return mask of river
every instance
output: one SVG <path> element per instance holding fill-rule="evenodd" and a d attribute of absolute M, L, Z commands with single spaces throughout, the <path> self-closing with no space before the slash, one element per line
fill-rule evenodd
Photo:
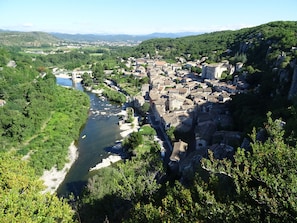
<path fill-rule="evenodd" d="M 115 142 L 121 139 L 120 130 L 118 124 L 118 117 L 115 115 L 121 111 L 121 107 L 111 103 L 104 98 L 100 97 L 95 94 L 90 92 L 85 92 L 89 95 L 91 104 L 90 110 L 90 114 L 85 124 L 81 129 L 79 138 L 76 142 L 79 154 L 77 159 L 70 169 L 61 185 L 59 187 L 57 191 L 58 196 L 67 197 L 71 192 L 75 195 L 79 195 L 86 184 L 88 179 L 93 174 L 89 172 L 89 168 L 93 167 L 109 155 L 107 151 L 115 144 Z M 70 79 L 57 77 L 57 84 L 65 86 L 73 87 L 72 80 Z M 80 83 L 76 83 L 74 88 L 84 91 Z"/>

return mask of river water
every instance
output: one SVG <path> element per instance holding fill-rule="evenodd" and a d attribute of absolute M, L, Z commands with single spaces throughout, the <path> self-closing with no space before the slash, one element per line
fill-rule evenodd
<path fill-rule="evenodd" d="M 89 95 L 91 104 L 90 110 L 90 114 L 85 124 L 81 129 L 79 139 L 78 138 L 76 144 L 79 154 L 78 158 L 72 166 L 61 185 L 60 186 L 57 191 L 58 196 L 67 197 L 71 192 L 75 195 L 79 195 L 92 173 L 89 172 L 89 169 L 94 166 L 108 156 L 108 152 L 115 142 L 121 139 L 119 126 L 118 125 L 118 117 L 115 115 L 121 111 L 121 107 L 111 103 L 104 98 L 100 97 L 95 94 L 90 92 L 85 92 Z M 71 79 L 63 78 L 57 78 L 57 84 L 65 86 L 73 87 Z M 81 84 L 77 82 L 75 88 L 83 91 Z"/>

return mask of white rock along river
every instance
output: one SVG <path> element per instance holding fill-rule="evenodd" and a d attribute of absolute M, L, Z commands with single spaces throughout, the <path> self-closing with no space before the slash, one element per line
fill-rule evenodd
<path fill-rule="evenodd" d="M 92 176 L 93 172 L 89 172 L 89 169 L 95 166 L 110 155 L 111 147 L 115 145 L 115 142 L 122 139 L 121 131 L 118 125 L 118 118 L 117 114 L 122 111 L 120 105 L 113 104 L 101 97 L 98 97 L 95 93 L 87 92 L 90 98 L 91 103 L 90 114 L 84 126 L 81 127 L 80 136 L 75 143 L 78 149 L 78 157 L 69 170 L 65 178 L 56 191 L 59 196 L 67 197 L 71 192 L 75 195 L 79 195 L 85 185 L 86 185 L 88 178 Z M 57 84 L 67 86 L 72 86 L 72 82 L 71 79 L 57 77 Z M 84 90 L 78 82 L 75 87 L 79 90 Z"/>

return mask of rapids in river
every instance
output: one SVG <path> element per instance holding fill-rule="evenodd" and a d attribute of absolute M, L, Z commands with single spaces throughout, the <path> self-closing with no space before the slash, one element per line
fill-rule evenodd
<path fill-rule="evenodd" d="M 90 92 L 86 92 L 89 96 L 91 104 L 90 109 L 89 116 L 84 126 L 81 127 L 80 135 L 75 144 L 77 146 L 79 155 L 77 159 L 72 166 L 61 185 L 59 187 L 57 191 L 58 196 L 67 197 L 71 192 L 75 195 L 79 195 L 87 182 L 88 178 L 92 176 L 92 172 L 88 170 L 101 162 L 104 158 L 108 157 L 111 149 L 117 141 L 122 139 L 120 134 L 120 130 L 118 124 L 119 119 L 117 115 L 121 110 L 121 106 L 113 104 L 104 98 Z M 57 77 L 57 84 L 68 87 L 74 87 L 79 90 L 84 91 L 80 83 L 73 84 L 71 79 Z"/>

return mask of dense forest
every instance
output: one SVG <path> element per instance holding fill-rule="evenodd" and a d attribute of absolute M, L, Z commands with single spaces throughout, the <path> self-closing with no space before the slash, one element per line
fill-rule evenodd
<path fill-rule="evenodd" d="M 1 208 L 0 219 L 4 222 L 40 222 L 45 221 L 54 222 L 64 218 L 66 222 L 71 222 L 73 213 L 67 203 L 59 199 L 53 195 L 42 195 L 43 185 L 38 179 L 42 174 L 45 169 L 50 169 L 55 166 L 60 170 L 68 160 L 68 148 L 71 142 L 77 139 L 80 128 L 87 118 L 87 113 L 89 106 L 89 99 L 83 92 L 75 91 L 57 86 L 55 77 L 49 70 L 45 70 L 35 65 L 31 58 L 22 54 L 9 49 L 1 48 L 0 77 L 0 98 L 6 102 L 0 109 L 1 161 L 0 167 L 1 181 Z M 16 66 L 9 67 L 5 65 L 11 60 L 15 61 Z M 26 156 L 29 157 L 25 161 L 21 159 Z"/>
<path fill-rule="evenodd" d="M 172 39 L 167 38 L 146 40 L 136 47 L 114 47 L 99 49 L 76 49 L 69 52 L 44 55 L 25 55 L 20 47 L 0 48 L 0 99 L 6 102 L 0 109 L 0 133 L 1 137 L 0 168 L 0 198 L 0 220 L 4 222 L 93 222 L 297 222 L 296 188 L 297 174 L 295 165 L 297 161 L 296 128 L 296 99 L 288 96 L 296 67 L 297 51 L 297 22 L 273 22 L 259 26 L 233 31 L 224 31 Z M 67 160 L 67 148 L 72 141 L 77 139 L 80 127 L 86 119 L 89 106 L 89 98 L 82 92 L 57 86 L 55 77 L 48 68 L 55 66 L 68 69 L 81 68 L 92 69 L 94 78 L 84 77 L 85 85 L 94 85 L 105 88 L 105 95 L 121 103 L 124 101 L 123 95 L 117 94 L 102 83 L 105 78 L 116 82 L 125 89 L 127 95 L 135 95 L 141 85 L 149 82 L 148 77 L 137 81 L 131 76 L 125 76 L 118 72 L 118 68 L 129 70 L 119 59 L 133 56 L 138 58 L 148 56 L 152 58 L 159 58 L 176 63 L 181 57 L 191 62 L 205 57 L 208 63 L 226 60 L 233 64 L 244 62 L 243 70 L 233 75 L 244 75 L 251 88 L 245 94 L 235 95 L 229 105 L 234 119 L 234 129 L 245 133 L 250 141 L 248 148 L 237 148 L 232 159 L 217 160 L 211 152 L 196 165 L 195 172 L 187 171 L 187 184 L 171 173 L 160 157 L 160 145 L 153 139 L 157 132 L 148 125 L 143 125 L 138 132 L 133 132 L 123 142 L 124 152 L 128 155 L 126 160 L 96 171 L 89 180 L 82 194 L 78 197 L 71 196 L 67 199 L 57 198 L 56 195 L 42 194 L 43 184 L 38 180 L 44 169 L 49 169 L 54 166 L 61 168 Z M 113 75 L 106 75 L 103 70 L 113 70 Z M 6 66 L 11 60 L 15 61 L 16 66 Z"/>
<path fill-rule="evenodd" d="M 172 39 L 173 38 L 167 38 L 153 39 L 142 42 L 139 46 L 136 47 L 136 52 L 146 55 L 148 53 L 153 57 L 159 55 L 166 59 L 171 59 L 175 60 L 177 56 L 183 56 L 189 60 L 199 59 L 203 56 L 208 56 L 210 60 L 219 61 L 220 59 L 229 58 L 237 53 L 246 53 L 250 63 L 260 64 L 261 59 L 267 55 L 265 54 L 270 52 L 269 58 L 273 59 L 277 56 L 277 52 L 291 52 L 291 48 L 296 45 L 295 30 L 297 25 L 296 22 L 271 22 L 260 26 L 233 31 L 222 31 L 203 34 L 195 36 L 191 36 Z M 228 49 L 233 51 L 229 56 L 226 50 Z M 268 51 L 268 46 L 271 46 Z"/>

